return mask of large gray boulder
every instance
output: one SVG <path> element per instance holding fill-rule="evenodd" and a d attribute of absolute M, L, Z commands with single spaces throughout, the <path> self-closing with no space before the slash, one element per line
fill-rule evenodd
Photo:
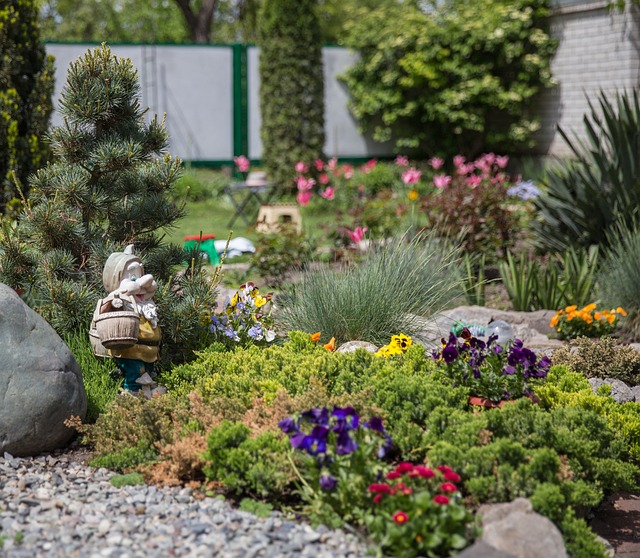
<path fill-rule="evenodd" d="M 65 343 L 45 320 L 25 304 L 14 290 L 0 283 L 0 455 L 7 452 L 15 456 L 30 456 L 62 447 L 69 441 L 74 431 L 63 424 L 70 416 L 78 416 L 83 420 L 86 414 L 87 400 L 80 367 Z"/>

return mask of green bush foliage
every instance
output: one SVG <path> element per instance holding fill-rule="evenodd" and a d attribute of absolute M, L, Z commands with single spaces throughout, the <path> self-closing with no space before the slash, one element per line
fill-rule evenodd
<path fill-rule="evenodd" d="M 207 441 L 207 450 L 204 456 L 206 463 L 204 471 L 207 480 L 220 481 L 233 494 L 237 496 L 248 495 L 259 498 L 281 499 L 293 481 L 294 473 L 290 462 L 287 457 L 288 440 L 278 432 L 266 432 L 254 438 L 250 437 L 250 429 L 243 424 L 225 421 L 219 426 L 210 431 Z"/>
<path fill-rule="evenodd" d="M 392 140 L 400 152 L 411 149 L 424 153 L 453 156 L 458 153 L 470 156 L 493 150 L 513 152 L 515 146 L 531 144 L 532 133 L 540 126 L 530 109 L 530 99 L 543 88 L 551 85 L 550 63 L 556 44 L 544 30 L 550 6 L 546 0 L 494 0 L 480 3 L 461 0 L 449 0 L 438 4 L 428 11 L 422 11 L 411 3 L 395 4 L 374 10 L 360 10 L 345 26 L 347 33 L 345 44 L 359 53 L 359 59 L 343 77 L 352 97 L 351 107 L 362 128 L 372 132 L 375 140 L 382 142 Z"/>
<path fill-rule="evenodd" d="M 322 158 L 325 139 L 324 126 L 324 82 L 320 32 L 315 0 L 265 0 L 259 18 L 260 74 L 260 106 L 262 118 L 261 134 L 263 145 L 262 159 L 270 175 L 271 180 L 282 189 L 293 188 L 294 165 L 299 161 L 310 162 Z"/>
<path fill-rule="evenodd" d="M 299 281 L 287 291 L 280 301 L 280 308 L 276 318 L 285 330 L 320 331 L 340 343 L 352 340 L 363 340 L 382 345 L 393 335 L 401 333 L 413 336 L 421 331 L 421 317 L 433 315 L 448 305 L 452 299 L 463 294 L 457 251 L 431 235 L 418 235 L 410 240 L 404 238 L 371 247 L 358 265 L 345 265 L 340 269 L 322 265 L 303 275 Z"/>
<path fill-rule="evenodd" d="M 118 451 L 103 454 L 96 457 L 91 460 L 90 465 L 97 468 L 105 468 L 118 471 L 122 471 L 133 468 L 138 465 L 154 461 L 158 458 L 158 454 L 155 448 L 151 447 L 147 441 L 140 441 L 135 447 L 125 447 Z"/>
<path fill-rule="evenodd" d="M 306 268 L 307 264 L 313 259 L 315 248 L 314 243 L 308 239 L 303 231 L 298 232 L 294 224 L 280 224 L 275 232 L 260 235 L 255 246 L 256 250 L 251 260 L 250 271 L 255 271 L 264 279 L 267 285 L 272 288 L 280 288 L 293 272 L 300 271 Z"/>
<path fill-rule="evenodd" d="M 110 253 L 133 243 L 148 272 L 153 274 L 160 286 L 156 296 L 166 356 L 175 360 L 188 358 L 201 341 L 200 315 L 203 308 L 212 306 L 215 296 L 211 278 L 203 272 L 201 259 L 191 259 L 188 271 L 182 263 L 189 257 L 182 247 L 162 243 L 163 231 L 183 215 L 182 209 L 172 201 L 172 186 L 180 173 L 180 161 L 166 153 L 168 137 L 164 124 L 154 117 L 148 124 L 139 101 L 140 82 L 131 60 L 115 57 L 107 46 L 102 46 L 90 51 L 71 64 L 59 107 L 66 124 L 52 130 L 50 135 L 56 161 L 37 172 L 31 179 L 31 196 L 15 227 L 6 225 L 0 232 L 0 280 L 15 288 L 24 288 L 31 304 L 61 335 L 87 329 L 97 300 L 105 295 L 102 286 L 103 265 Z"/>
<path fill-rule="evenodd" d="M 562 250 L 570 246 L 608 245 L 608 236 L 620 219 L 626 227 L 631 227 L 636 216 L 629 208 L 636 207 L 640 202 L 640 138 L 637 133 L 640 122 L 640 105 L 638 91 L 617 93 L 611 100 L 602 90 L 595 103 L 590 100 L 590 113 L 584 117 L 585 140 L 571 140 L 566 132 L 560 131 L 572 154 L 572 159 L 548 171 L 540 196 L 534 201 L 540 217 L 533 223 L 538 243 L 543 247 L 554 250 Z"/>
<path fill-rule="evenodd" d="M 43 137 L 48 130 L 50 117 L 53 110 L 52 97 L 54 86 L 54 58 L 46 55 L 44 46 L 41 42 L 38 24 L 38 3 L 31 0 L 7 0 L 0 8 L 0 49 L 2 56 L 0 63 L 0 210 L 4 213 L 7 203 L 18 196 L 13 172 L 21 185 L 24 195 L 28 196 L 28 176 L 47 163 L 50 157 L 50 150 Z"/>
<path fill-rule="evenodd" d="M 613 338 L 607 337 L 597 340 L 590 339 L 585 337 L 579 337 L 553 352 L 552 361 L 554 365 L 565 365 L 573 371 L 581 374 L 588 378 L 611 378 L 620 380 L 632 386 L 640 384 L 640 353 L 628 345 L 622 345 Z"/>

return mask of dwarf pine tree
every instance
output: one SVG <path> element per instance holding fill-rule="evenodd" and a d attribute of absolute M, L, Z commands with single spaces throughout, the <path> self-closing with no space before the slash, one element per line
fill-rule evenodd
<path fill-rule="evenodd" d="M 155 117 L 148 122 L 139 103 L 140 86 L 137 73 L 130 60 L 114 56 L 106 45 L 89 52 L 70 65 L 67 82 L 61 94 L 60 109 L 65 123 L 50 132 L 55 161 L 36 173 L 30 180 L 30 196 L 15 228 L 5 223 L 0 238 L 0 280 L 13 287 L 26 290 L 26 299 L 61 333 L 88 330 L 93 309 L 98 299 L 105 296 L 102 284 L 102 269 L 109 254 L 131 244 L 144 263 L 146 271 L 153 274 L 160 286 L 156 296 L 165 342 L 170 354 L 186 353 L 197 346 L 200 333 L 199 316 L 213 303 L 214 291 L 197 254 L 185 252 L 180 246 L 162 244 L 162 232 L 184 214 L 172 200 L 171 189 L 181 170 L 181 161 L 166 153 L 168 137 L 164 124 Z M 192 260 L 188 271 L 180 270 L 182 262 Z"/>
<path fill-rule="evenodd" d="M 43 137 L 48 128 L 53 107 L 51 98 L 54 86 L 53 57 L 46 56 L 44 47 L 40 40 L 40 34 L 37 22 L 37 8 L 34 0 L 4 0 L 0 6 L 0 90 L 0 211 L 4 212 L 7 204 L 17 197 L 16 180 L 22 182 L 26 190 L 28 176 L 46 163 L 49 157 L 49 149 Z"/>
<path fill-rule="evenodd" d="M 259 34 L 260 58 L 259 66 L 260 80 L 261 135 L 263 146 L 262 158 L 274 182 L 282 189 L 292 185 L 295 163 L 299 161 L 310 163 L 322 156 L 325 139 L 324 124 L 324 82 L 320 27 L 316 14 L 317 0 L 266 0 L 261 14 Z"/>

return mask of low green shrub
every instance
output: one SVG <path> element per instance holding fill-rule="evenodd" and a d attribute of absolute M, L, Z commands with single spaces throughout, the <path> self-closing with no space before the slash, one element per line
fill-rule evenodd
<path fill-rule="evenodd" d="M 139 473 L 135 472 L 121 475 L 115 475 L 111 477 L 110 482 L 114 487 L 119 488 L 126 486 L 131 486 L 145 484 L 143 476 Z"/>
<path fill-rule="evenodd" d="M 578 337 L 553 352 L 552 361 L 554 365 L 565 365 L 575 372 L 579 372 L 588 378 L 611 378 L 620 380 L 632 386 L 640 384 L 640 352 L 627 345 L 620 344 L 615 338 L 604 338 L 596 340 L 583 337 Z"/>
<path fill-rule="evenodd" d="M 260 498 L 282 499 L 290 487 L 294 477 L 292 466 L 287 457 L 288 441 L 278 433 L 268 432 L 261 434 L 254 438 L 250 437 L 251 430 L 243 424 L 224 421 L 217 427 L 212 429 L 207 440 L 207 450 L 204 456 L 206 464 L 203 470 L 208 481 L 220 481 L 228 491 L 237 496 L 247 495 Z"/>
<path fill-rule="evenodd" d="M 158 451 L 146 441 L 140 441 L 135 447 L 125 447 L 117 451 L 103 454 L 93 458 L 89 464 L 93 467 L 111 469 L 109 470 L 123 471 L 144 463 L 148 463 L 154 461 L 158 458 Z"/>

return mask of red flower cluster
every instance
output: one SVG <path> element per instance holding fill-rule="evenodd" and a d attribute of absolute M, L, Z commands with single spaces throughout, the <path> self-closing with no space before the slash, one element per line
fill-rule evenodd
<path fill-rule="evenodd" d="M 394 470 L 387 473 L 386 478 L 389 482 L 401 478 L 406 475 L 411 479 L 433 479 L 439 476 L 446 482 L 442 482 L 437 488 L 441 493 L 434 496 L 433 502 L 440 505 L 445 505 L 449 503 L 449 497 L 444 494 L 452 494 L 458 491 L 458 487 L 454 483 L 460 482 L 461 477 L 449 467 L 445 465 L 438 466 L 435 471 L 423 465 L 417 465 L 407 462 L 402 462 Z M 368 491 L 373 494 L 373 502 L 377 504 L 381 501 L 385 495 L 394 495 L 399 494 L 408 496 L 414 492 L 414 489 L 403 482 L 397 482 L 392 484 L 382 483 L 373 483 L 368 487 Z M 392 517 L 396 523 L 403 523 L 409 519 L 404 512 L 398 512 Z M 405 519 L 400 522 L 396 520 L 396 516 L 401 513 L 404 514 Z"/>

